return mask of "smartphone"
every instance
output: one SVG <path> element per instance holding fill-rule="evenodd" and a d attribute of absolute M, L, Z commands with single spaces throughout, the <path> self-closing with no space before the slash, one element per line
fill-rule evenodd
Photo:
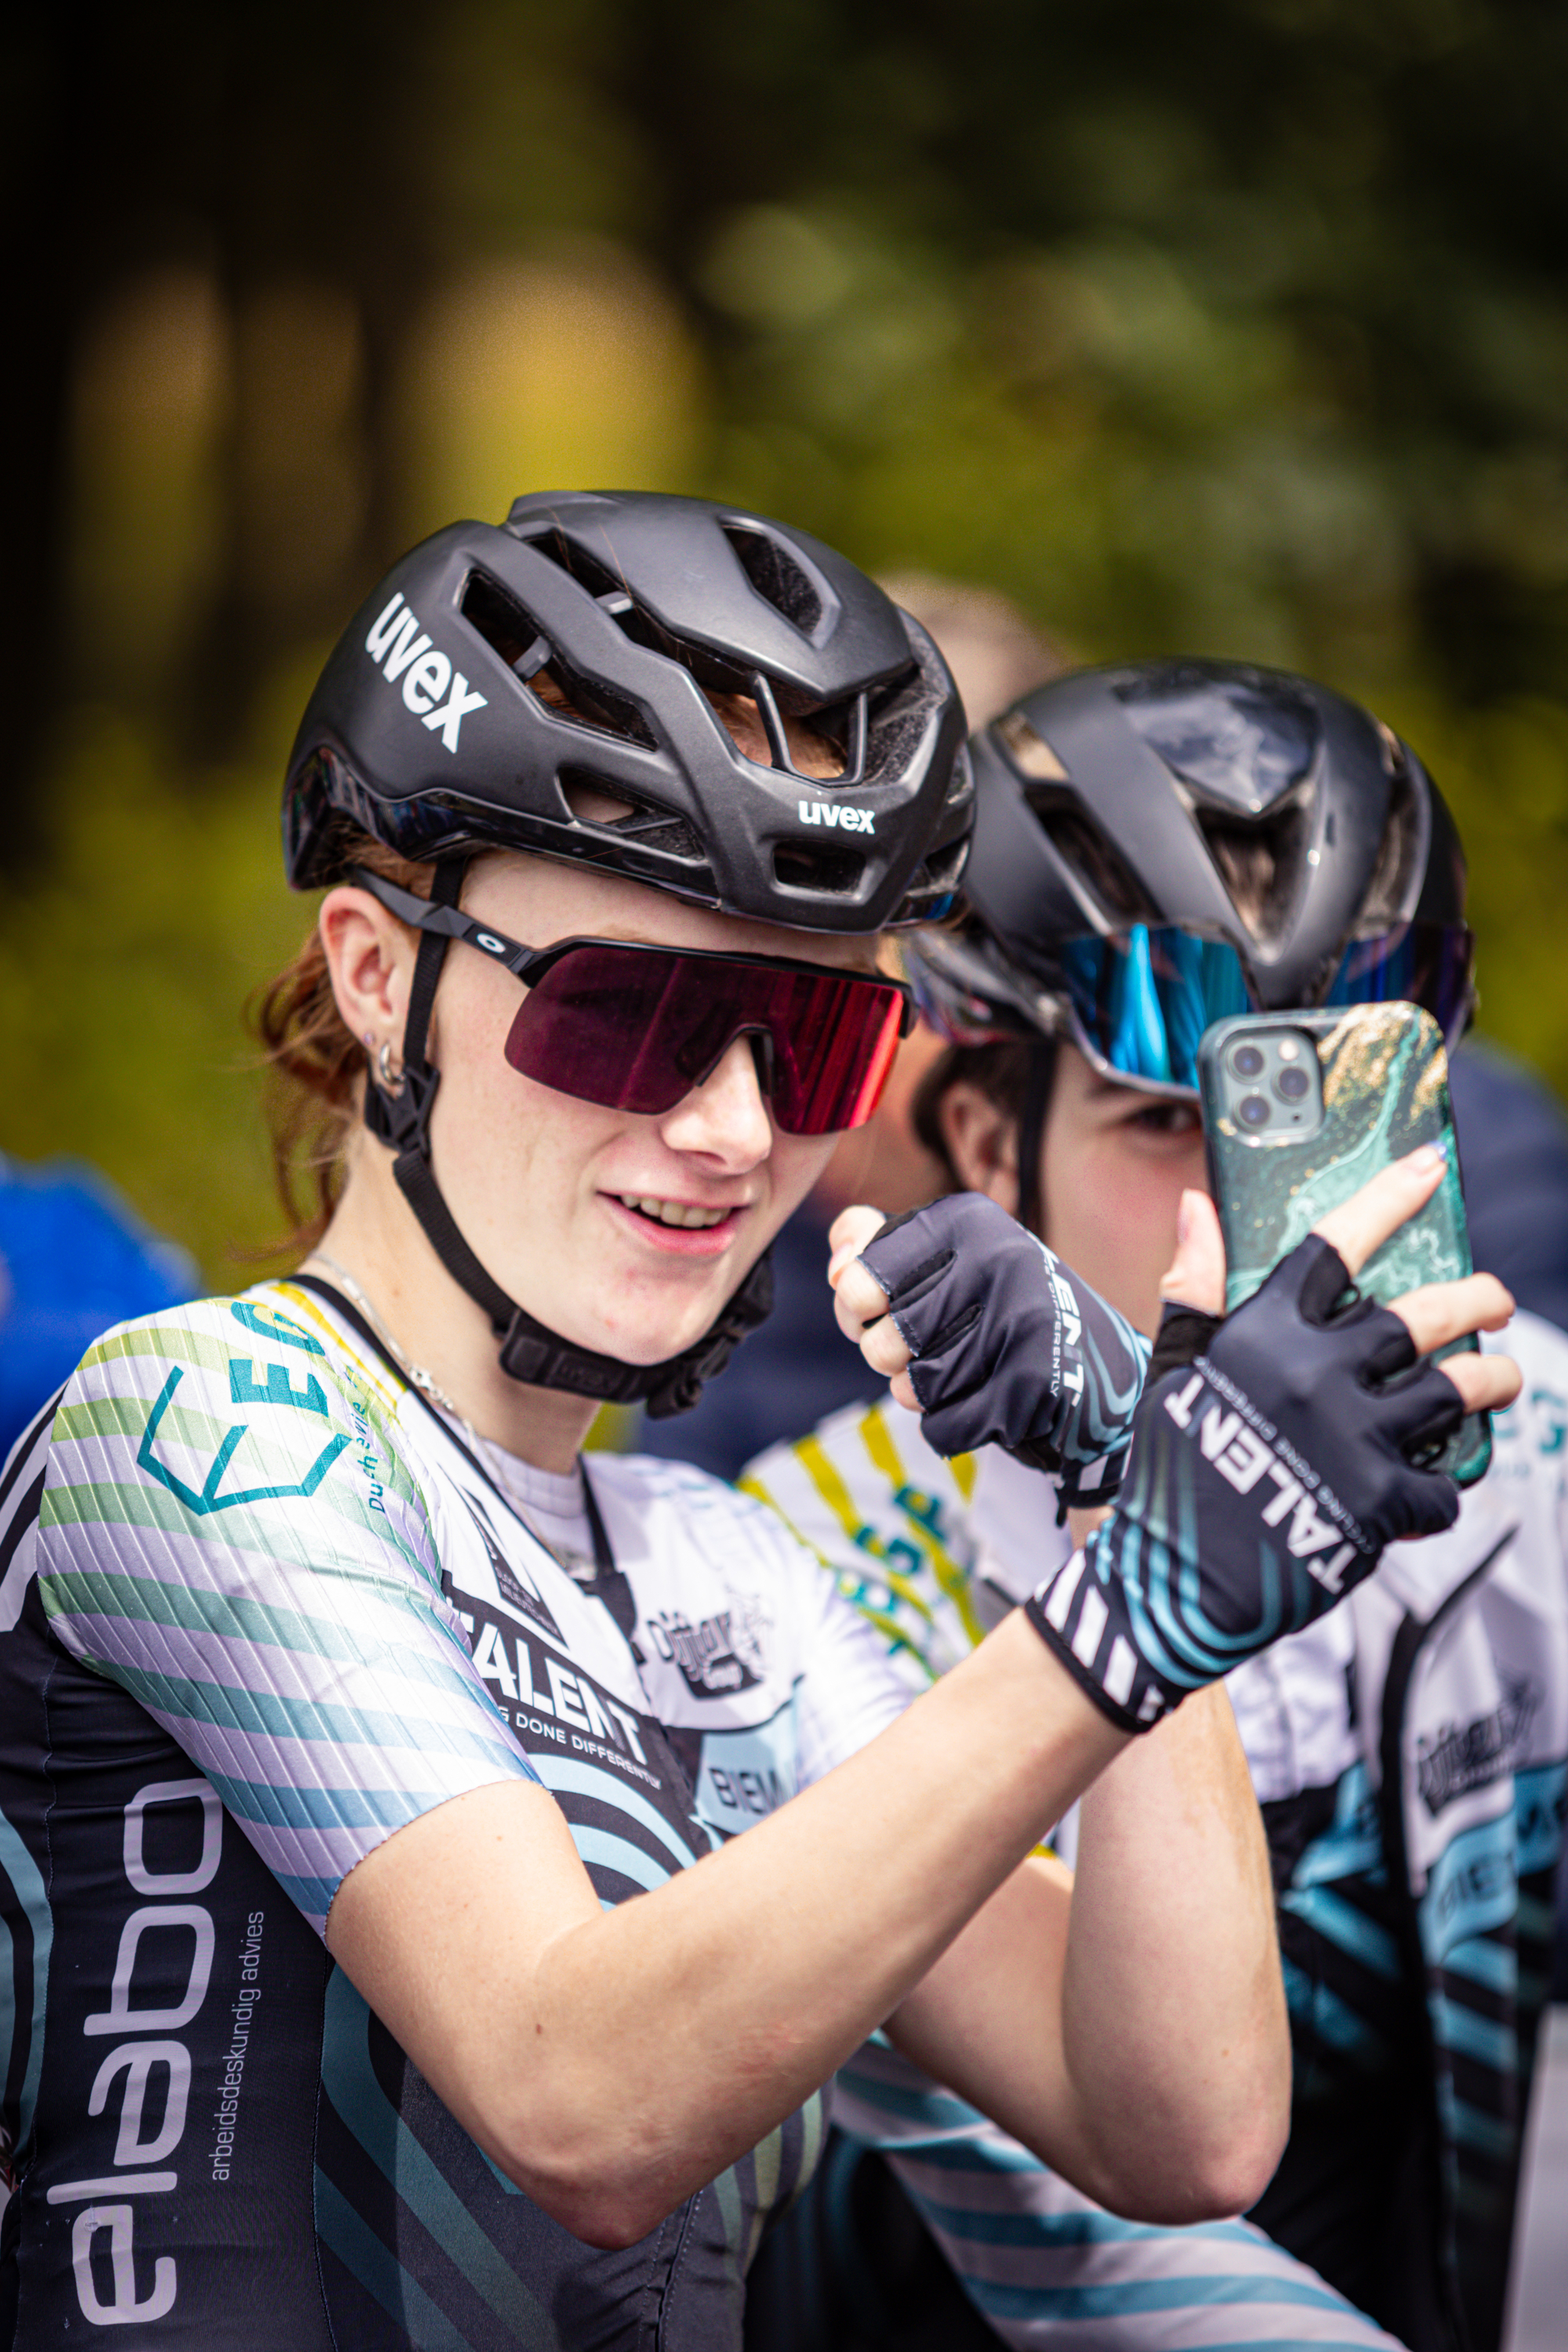
<path fill-rule="evenodd" d="M 1440 1185 L 1424 1208 L 1374 1253 L 1356 1278 L 1362 1293 L 1385 1302 L 1423 1284 L 1462 1277 L 1472 1266 L 1442 1038 L 1430 1014 L 1412 1004 L 1390 1002 L 1336 1012 L 1245 1015 L 1220 1021 L 1205 1031 L 1198 1050 L 1198 1069 L 1210 1178 L 1227 1253 L 1226 1311 L 1248 1297 L 1330 1209 L 1342 1203 L 1384 1167 L 1426 1142 L 1446 1144 L 1448 1162 Z M 1489 1415 L 1468 1414 L 1436 1465 L 1465 1486 L 1483 1476 L 1492 1457 Z M 1473 1334 L 1435 1355 L 1479 1348 Z"/>

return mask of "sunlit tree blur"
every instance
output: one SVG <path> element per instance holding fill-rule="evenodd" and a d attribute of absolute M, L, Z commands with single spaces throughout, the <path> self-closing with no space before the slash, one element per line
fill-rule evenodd
<path fill-rule="evenodd" d="M 805 523 L 872 565 L 918 565 L 998 584 L 1086 657 L 1184 648 L 1296 664 L 1368 698 L 1420 747 L 1457 804 L 1471 851 L 1487 1030 L 1568 1086 L 1568 999 L 1559 963 L 1568 887 L 1568 16 L 1546 0 L 1215 0 L 1204 8 L 915 0 L 450 0 L 442 10 L 287 1 L 259 16 L 175 6 L 9 26 L 5 161 L 13 242 L 6 626 L 14 688 L 0 758 L 0 1149 L 91 1156 L 222 1276 L 226 1245 L 269 1230 L 263 1153 L 237 1003 L 292 946 L 308 914 L 277 879 L 274 801 L 291 723 L 329 635 L 401 544 L 460 510 L 495 516 L 520 488 L 642 483 L 745 499 Z"/>

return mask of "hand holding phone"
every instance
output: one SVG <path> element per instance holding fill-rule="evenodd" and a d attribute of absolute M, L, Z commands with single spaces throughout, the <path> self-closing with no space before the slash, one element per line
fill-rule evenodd
<path fill-rule="evenodd" d="M 1441 1180 L 1424 1206 L 1369 1256 L 1357 1279 L 1363 1293 L 1384 1303 L 1426 1284 L 1460 1280 L 1472 1270 L 1442 1040 L 1432 1017 L 1412 1003 L 1354 1006 L 1342 1013 L 1240 1016 L 1214 1024 L 1200 1043 L 1198 1066 L 1211 1179 L 1227 1256 L 1226 1308 L 1251 1296 L 1277 1263 L 1382 1170 L 1426 1145 L 1447 1156 Z M 1490 1428 L 1485 1414 L 1473 1414 L 1446 1450 L 1440 1465 L 1464 1486 L 1482 1476 L 1490 1461 Z M 1473 1333 L 1452 1345 L 1473 1352 Z"/>
<path fill-rule="evenodd" d="M 1509 1319 L 1513 1301 L 1490 1275 L 1418 1286 L 1384 1307 L 1351 1286 L 1378 1251 L 1423 1213 L 1445 1178 L 1445 1156 L 1430 1146 L 1402 1159 L 1323 1217 L 1231 1316 L 1217 1318 L 1224 1267 L 1213 1205 L 1200 1194 L 1184 1196 L 1185 1233 L 1167 1288 L 1190 1329 L 1160 1377 L 1161 1343 L 1135 1420 L 1128 1480 L 1110 1517 L 1026 1605 L 1026 1614 L 1062 1664 L 1109 1717 L 1129 1732 L 1147 1729 L 1184 1696 L 1321 1616 L 1371 1574 L 1385 1544 L 1451 1525 L 1459 1497 L 1431 1456 L 1461 1415 L 1507 1406 L 1519 1392 L 1520 1372 L 1506 1357 L 1437 1353 Z"/>

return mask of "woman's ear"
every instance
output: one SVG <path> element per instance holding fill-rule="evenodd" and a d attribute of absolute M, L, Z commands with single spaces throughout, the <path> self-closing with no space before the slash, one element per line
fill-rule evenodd
<path fill-rule="evenodd" d="M 399 1055 L 417 945 L 416 935 L 363 889 L 342 885 L 329 891 L 320 909 L 320 932 L 339 1012 L 353 1036 L 388 1042 Z"/>
<path fill-rule="evenodd" d="M 962 1189 L 983 1192 L 1013 1217 L 1019 1213 L 1018 1129 L 1016 1118 L 972 1081 L 960 1078 L 944 1090 L 936 1110 L 946 1152 Z"/>

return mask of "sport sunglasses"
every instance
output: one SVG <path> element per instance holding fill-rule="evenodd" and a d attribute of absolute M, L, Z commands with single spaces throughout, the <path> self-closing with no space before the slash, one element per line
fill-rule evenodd
<path fill-rule="evenodd" d="M 710 1076 L 737 1037 L 749 1036 L 776 1125 L 784 1133 L 814 1137 L 859 1127 L 874 1113 L 900 1040 L 914 1024 L 913 991 L 903 982 L 850 974 L 816 963 L 575 937 L 537 950 L 480 925 L 458 910 L 415 896 L 361 867 L 351 877 L 406 923 L 471 945 L 511 971 L 529 989 L 502 1047 L 505 1059 L 521 1075 L 577 1099 L 643 1115 L 663 1115 Z"/>
<path fill-rule="evenodd" d="M 1061 942 L 1053 958 L 1061 972 L 1060 1000 L 1066 1031 L 1100 1074 L 1163 1091 L 1197 1088 L 1196 1050 L 1205 1031 L 1220 1018 L 1256 1011 L 1293 1009 L 1263 1006 L 1235 946 L 1173 926 L 1136 926 L 1115 935 L 1090 934 Z M 1412 921 L 1349 943 L 1326 984 L 1298 1009 L 1324 1009 L 1396 1001 L 1416 1003 L 1432 1015 L 1450 1049 L 1463 1034 L 1473 1007 L 1473 934 L 1463 925 Z M 922 972 L 916 987 L 921 1009 L 942 1034 L 979 1043 L 978 1007 L 942 984 L 940 976 Z M 984 1034 L 1002 1034 L 993 1024 Z"/>

